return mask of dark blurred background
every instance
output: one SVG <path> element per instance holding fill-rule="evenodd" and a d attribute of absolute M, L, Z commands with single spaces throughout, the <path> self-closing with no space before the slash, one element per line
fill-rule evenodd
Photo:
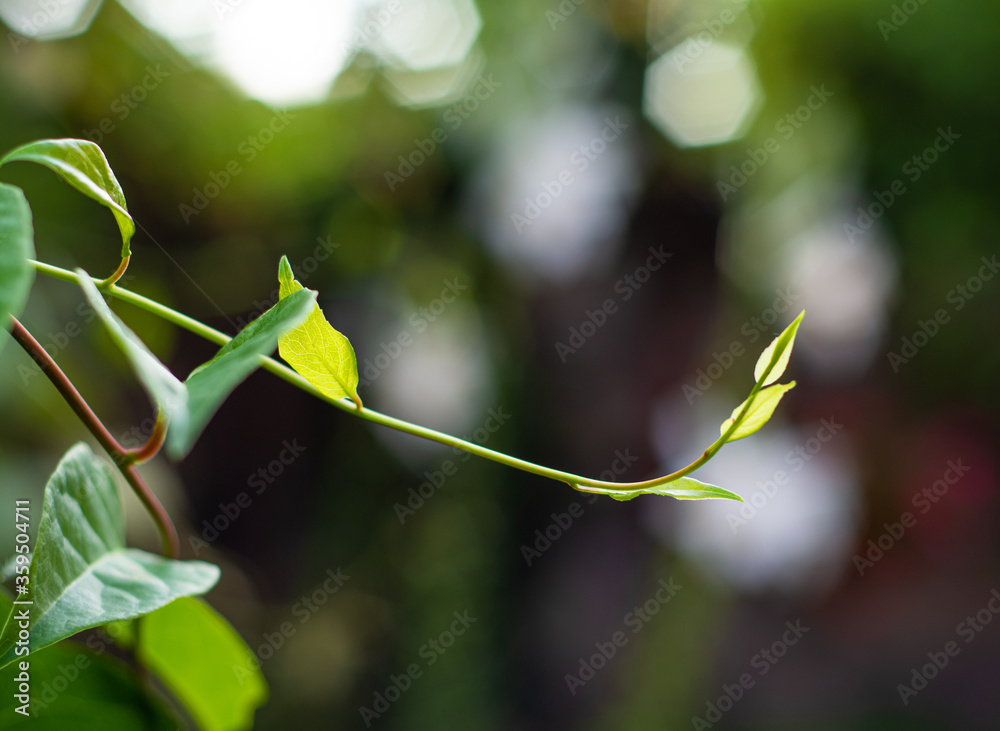
<path fill-rule="evenodd" d="M 762 433 L 729 446 L 697 476 L 742 494 L 748 504 L 644 497 L 623 504 L 370 426 L 259 371 L 233 393 L 184 463 L 159 458 L 142 470 L 178 522 L 186 555 L 222 564 L 224 578 L 209 597 L 253 646 L 272 689 L 256 728 L 667 729 L 990 729 L 1000 724 L 1000 650 L 997 518 L 997 230 L 1000 6 L 987 0 L 822 3 L 775 0 L 573 0 L 505 3 L 465 0 L 0 1 L 0 149 L 47 137 L 89 137 L 104 148 L 139 226 L 126 285 L 232 334 L 275 298 L 277 262 L 283 253 L 357 351 L 365 405 L 560 469 L 633 481 L 668 472 L 697 457 L 750 388 L 756 355 L 802 308 L 807 310 L 789 373 L 799 382 Z M 70 284 L 38 277 L 23 318 L 116 433 L 139 440 L 151 426 L 149 402 Z M 18 348 L 0 352 L 0 493 L 38 496 L 59 455 L 87 433 Z M 105 276 L 118 264 L 113 217 L 39 167 L 5 166 L 2 180 L 24 187 L 34 212 L 39 259 Z M 120 302 L 114 308 L 181 377 L 212 354 L 212 345 Z M 152 523 L 132 505 L 130 542 L 156 550 Z M 0 545 L 13 545 L 11 521 L 3 522 Z M 947 642 L 961 650 L 935 669 Z"/>

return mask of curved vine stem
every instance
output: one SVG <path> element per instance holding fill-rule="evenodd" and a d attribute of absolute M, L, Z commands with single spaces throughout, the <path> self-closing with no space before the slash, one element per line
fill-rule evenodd
<path fill-rule="evenodd" d="M 686 476 L 706 463 L 718 452 L 738 426 L 740 418 L 696 460 L 688 465 L 670 474 L 645 481 L 622 483 L 593 479 L 540 465 L 495 451 L 465 440 L 380 413 L 366 407 L 362 409 L 347 399 L 336 399 L 326 396 L 294 370 L 270 357 L 262 356 L 260 361 L 263 368 L 293 385 L 342 410 L 362 419 L 415 436 L 456 448 L 519 470 L 566 483 L 575 489 L 587 492 L 628 492 L 656 487 Z M 169 307 L 131 291 L 112 284 L 103 288 L 105 293 L 157 315 L 174 324 L 221 346 L 229 342 L 231 337 Z M 76 284 L 77 279 L 73 272 L 41 262 L 31 261 L 39 273 Z M 752 391 L 740 416 L 744 416 L 749 411 L 754 398 L 761 388 L 759 381 Z M 102 281 L 94 278 L 96 284 Z"/>
<path fill-rule="evenodd" d="M 107 278 L 96 282 L 98 287 L 102 289 L 106 289 L 112 286 L 121 279 L 127 269 L 130 260 L 130 256 L 124 256 L 115 272 Z"/>
<path fill-rule="evenodd" d="M 126 450 L 110 433 L 69 379 L 45 350 L 17 319 L 11 316 L 11 335 L 35 361 L 84 424 L 109 455 L 156 523 L 162 541 L 164 554 L 172 558 L 179 558 L 179 541 L 177 532 L 167 512 L 135 468 L 135 454 L 155 445 L 156 431 L 148 444 L 134 451 Z"/>
<path fill-rule="evenodd" d="M 145 444 L 140 447 L 128 450 L 126 452 L 123 459 L 133 464 L 139 464 L 147 461 L 153 458 L 160 450 L 165 440 L 167 427 L 167 419 L 161 409 L 157 414 L 156 420 L 151 435 Z"/>

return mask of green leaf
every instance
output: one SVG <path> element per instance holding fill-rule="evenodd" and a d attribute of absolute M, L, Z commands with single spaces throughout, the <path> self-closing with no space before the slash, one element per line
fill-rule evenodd
<path fill-rule="evenodd" d="M 0 165 L 15 161 L 28 161 L 38 163 L 51 169 L 77 190 L 109 208 L 113 214 L 120 230 L 122 239 L 121 255 L 123 259 L 130 256 L 130 241 L 135 232 L 135 224 L 128 210 L 123 192 L 101 148 L 91 141 L 75 139 L 48 139 L 27 144 L 13 150 L 0 160 Z"/>
<path fill-rule="evenodd" d="M 806 311 L 802 311 L 798 316 L 762 353 L 755 366 L 754 379 L 763 387 L 776 382 L 784 373 L 789 362 L 796 334 Z"/>
<path fill-rule="evenodd" d="M 186 415 L 170 423 L 167 434 L 167 451 L 172 457 L 179 458 L 186 454 L 220 405 L 237 385 L 243 381 L 260 363 L 261 356 L 270 354 L 276 347 L 279 336 L 303 321 L 315 307 L 316 293 L 311 290 L 301 290 L 282 300 L 248 325 L 234 338 L 220 349 L 214 357 L 194 370 L 184 382 L 188 394 Z"/>
<path fill-rule="evenodd" d="M 113 340 L 123 352 L 149 396 L 170 421 L 183 422 L 187 420 L 188 406 L 188 393 L 184 384 L 171 373 L 148 349 L 136 335 L 112 312 L 89 276 L 82 269 L 77 269 L 77 279 L 88 301 L 107 329 Z"/>
<path fill-rule="evenodd" d="M 177 731 L 180 727 L 159 701 L 151 698 L 136 673 L 109 655 L 101 645 L 94 649 L 72 642 L 62 642 L 32 655 L 30 661 L 31 705 L 27 718 L 14 710 L 23 704 L 14 695 L 16 686 L 15 678 L 20 672 L 17 662 L 0 670 L 0 685 L 9 691 L 0 695 L 0 728 L 32 731 Z"/>
<path fill-rule="evenodd" d="M 794 381 L 787 384 L 782 384 L 763 389 L 754 396 L 752 405 L 733 433 L 726 439 L 727 443 L 750 436 L 761 428 L 770 418 L 773 414 L 784 394 L 796 385 Z M 733 411 L 732 416 L 721 425 L 720 434 L 724 435 L 741 413 L 748 401 L 744 401 Z"/>
<path fill-rule="evenodd" d="M 142 342 L 111 310 L 89 276 L 77 269 L 77 279 L 90 303 L 115 342 L 126 356 L 143 387 L 168 420 L 166 447 L 172 457 L 178 458 L 186 455 L 214 413 L 235 387 L 260 364 L 261 357 L 274 351 L 280 335 L 304 321 L 315 307 L 316 292 L 303 290 L 286 297 L 252 322 L 218 351 L 214 357 L 194 370 L 184 383 L 177 379 L 146 347 Z"/>
<path fill-rule="evenodd" d="M 9 314 L 19 316 L 27 299 L 34 276 L 34 270 L 27 260 L 34 257 L 32 218 L 30 209 L 22 191 L 14 186 L 0 184 L 0 324 L 3 328 L 9 330 Z M 6 344 L 7 337 L 2 337 L 1 348 Z"/>
<path fill-rule="evenodd" d="M 359 378 L 355 352 L 349 340 L 330 325 L 317 303 L 312 312 L 303 323 L 280 338 L 278 342 L 279 354 L 300 374 L 322 393 L 332 399 L 349 398 L 361 409 L 361 401 L 357 393 Z M 287 257 L 282 256 L 279 266 L 280 300 L 303 288 L 301 284 L 295 280 Z"/>
<path fill-rule="evenodd" d="M 607 491 L 606 494 L 619 501 L 626 501 L 645 494 L 668 496 L 678 499 L 710 499 L 714 498 L 727 499 L 743 502 L 742 498 L 738 495 L 722 488 L 702 482 L 690 477 L 683 477 L 655 487 L 641 489 L 633 491 Z"/>
<path fill-rule="evenodd" d="M 179 561 L 163 558 L 140 550 L 125 548 L 123 507 L 108 464 L 98 459 L 85 443 L 73 446 L 60 462 L 46 486 L 37 539 L 28 575 L 30 605 L 16 605 L 0 635 L 0 668 L 14 660 L 20 622 L 14 617 L 27 606 L 30 636 L 26 646 L 31 653 L 85 629 L 147 614 L 178 598 L 206 592 L 219 580 L 219 567 L 200 561 Z"/>
<path fill-rule="evenodd" d="M 233 627 L 209 605 L 199 600 L 186 598 L 175 601 L 143 619 L 138 654 L 143 664 L 154 672 L 183 704 L 199 727 L 205 731 L 239 731 L 252 728 L 255 709 L 267 701 L 268 693 L 267 685 L 256 663 L 248 664 L 245 659 L 253 653 Z"/>

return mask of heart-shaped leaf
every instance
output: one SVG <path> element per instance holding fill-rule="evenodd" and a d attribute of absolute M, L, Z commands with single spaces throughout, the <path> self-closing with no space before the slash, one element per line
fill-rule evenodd
<path fill-rule="evenodd" d="M 782 384 L 763 389 L 753 396 L 753 401 L 746 415 L 739 421 L 739 425 L 726 440 L 727 443 L 750 436 L 761 428 L 770 418 L 773 414 L 784 394 L 796 385 L 794 381 L 787 384 Z M 737 419 L 748 401 L 744 401 L 732 412 L 732 416 L 721 425 L 720 431 L 723 437 Z"/>
<path fill-rule="evenodd" d="M 124 260 L 130 256 L 130 241 L 135 232 L 135 224 L 128 211 L 123 191 L 100 147 L 91 141 L 76 139 L 47 139 L 26 144 L 11 151 L 0 160 L 0 165 L 15 161 L 28 161 L 43 165 L 53 170 L 69 184 L 85 195 L 97 201 L 111 210 L 121 231 L 122 243 L 121 255 Z"/>
<path fill-rule="evenodd" d="M 303 323 L 280 338 L 278 347 L 280 355 L 301 375 L 326 396 L 337 399 L 349 397 L 361 409 L 361 401 L 357 393 L 359 378 L 355 353 L 350 341 L 327 321 L 320 307 L 316 303 L 311 313 Z M 279 266 L 279 295 L 282 300 L 303 287 L 295 278 L 287 258 L 282 256 Z"/>
<path fill-rule="evenodd" d="M 763 387 L 776 382 L 784 373 L 789 362 L 796 334 L 806 311 L 802 311 L 798 316 L 762 353 L 755 366 L 754 379 Z"/>
<path fill-rule="evenodd" d="M 34 257 L 33 233 L 31 211 L 21 190 L 13 186 L 0 183 L 0 326 L 9 330 L 9 314 L 16 316 L 20 315 L 32 284 L 34 271 L 28 260 Z M 3 336 L 0 348 L 6 344 L 7 338 Z"/>
<path fill-rule="evenodd" d="M 208 604 L 197 599 L 181 598 L 142 619 L 138 655 L 144 665 L 154 672 L 184 705 L 201 730 L 208 731 L 241 731 L 252 728 L 255 709 L 268 700 L 268 688 L 257 663 L 248 664 L 245 659 L 253 653 L 233 627 Z"/>
<path fill-rule="evenodd" d="M 179 458 L 186 454 L 220 405 L 237 385 L 243 381 L 260 363 L 261 356 L 271 354 L 277 345 L 279 336 L 303 321 L 315 307 L 316 293 L 311 290 L 300 290 L 279 302 L 249 324 L 234 338 L 220 349 L 212 359 L 194 370 L 184 382 L 188 394 L 187 415 L 170 424 L 167 435 L 167 451 L 172 457 Z"/>
<path fill-rule="evenodd" d="M 690 477 L 682 477 L 672 481 L 658 486 L 631 491 L 605 491 L 609 496 L 620 501 L 626 501 L 645 494 L 668 496 L 678 499 L 709 499 L 713 498 L 728 499 L 743 502 L 740 496 L 722 488 L 702 482 Z M 588 488 L 589 492 L 594 488 Z"/>
<path fill-rule="evenodd" d="M 18 599 L 32 604 L 15 606 L 0 635 L 0 668 L 14 660 L 20 629 L 29 628 L 28 652 L 34 652 L 85 629 L 147 614 L 183 596 L 206 593 L 219 580 L 219 567 L 200 561 L 176 561 L 124 546 L 124 510 L 108 464 L 97 458 L 85 443 L 73 446 L 58 464 L 46 487 L 36 543 L 28 574 L 28 594 Z"/>

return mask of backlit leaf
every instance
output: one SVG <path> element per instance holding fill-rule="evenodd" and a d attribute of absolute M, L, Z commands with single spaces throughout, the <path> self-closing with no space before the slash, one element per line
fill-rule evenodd
<path fill-rule="evenodd" d="M 742 498 L 738 495 L 722 488 L 702 482 L 690 477 L 682 477 L 659 486 L 632 491 L 609 491 L 605 494 L 619 501 L 626 501 L 645 494 L 659 495 L 673 497 L 677 499 L 728 499 L 742 502 Z"/>
<path fill-rule="evenodd" d="M 360 408 L 361 402 L 357 392 L 359 378 L 355 352 L 348 339 L 330 325 L 317 303 L 304 322 L 280 338 L 278 342 L 279 354 L 301 375 L 326 396 L 337 399 L 348 397 Z M 286 256 L 282 257 L 279 266 L 280 299 L 284 299 L 303 287 L 295 278 Z"/>
<path fill-rule="evenodd" d="M 749 410 L 738 426 L 726 441 L 730 442 L 750 436 L 761 428 L 770 418 L 773 414 L 784 394 L 796 385 L 794 381 L 787 384 L 782 384 L 763 389 L 756 394 Z M 732 416 L 721 425 L 720 431 L 723 436 L 738 417 L 747 402 L 745 401 L 733 411 Z"/>
<path fill-rule="evenodd" d="M 203 731 L 239 731 L 252 728 L 255 710 L 268 699 L 268 688 L 257 662 L 247 662 L 253 653 L 234 628 L 207 603 L 193 598 L 181 598 L 143 618 L 138 653 L 144 665 L 154 672 L 183 704 Z"/>
<path fill-rule="evenodd" d="M 789 362 L 796 334 L 805 313 L 803 310 L 798 316 L 762 353 L 755 366 L 754 379 L 763 386 L 767 386 L 777 381 L 784 373 Z"/>

